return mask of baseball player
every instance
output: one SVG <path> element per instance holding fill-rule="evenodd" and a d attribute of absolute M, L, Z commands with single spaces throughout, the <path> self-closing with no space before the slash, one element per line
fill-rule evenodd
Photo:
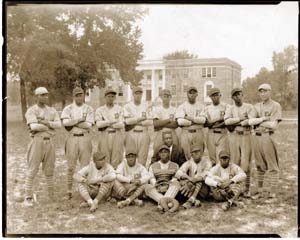
<path fill-rule="evenodd" d="M 24 205 L 30 207 L 34 207 L 33 194 L 33 181 L 39 169 L 40 163 L 42 163 L 42 168 L 46 178 L 49 198 L 54 202 L 54 189 L 53 176 L 55 164 L 55 150 L 53 137 L 55 134 L 55 129 L 61 128 L 61 124 L 58 113 L 55 109 L 47 105 L 48 99 L 48 90 L 44 87 L 38 87 L 35 91 L 35 95 L 38 103 L 30 107 L 25 114 L 26 120 L 30 131 L 31 141 L 29 144 L 27 154 L 27 167 L 25 183 L 25 196 Z"/>
<path fill-rule="evenodd" d="M 170 161 L 170 150 L 166 145 L 162 145 L 159 149 L 159 154 L 160 160 L 152 164 L 149 169 L 150 177 L 150 184 L 146 184 L 145 191 L 146 195 L 158 203 L 158 209 L 166 211 L 176 211 L 179 205 L 175 198 L 178 192 L 179 187 L 178 185 L 178 181 L 174 178 L 176 173 L 178 169 L 178 164 Z M 173 204 L 169 206 L 164 206 L 166 201 L 161 202 L 163 198 L 172 199 L 174 200 L 169 202 Z"/>
<path fill-rule="evenodd" d="M 279 179 L 279 160 L 278 156 L 277 147 L 273 137 L 273 135 L 278 125 L 282 118 L 282 113 L 280 104 L 271 99 L 271 86 L 268 84 L 261 84 L 258 88 L 259 94 L 262 102 L 258 103 L 254 105 L 255 111 L 255 117 L 249 119 L 249 125 L 254 126 L 255 130 L 255 134 L 253 144 L 254 151 L 257 169 L 258 179 L 258 195 L 253 197 L 257 198 L 264 197 L 271 198 L 270 201 L 276 201 L 276 194 L 278 186 L 277 186 Z"/>
<path fill-rule="evenodd" d="M 141 87 L 133 87 L 133 96 L 134 100 L 124 106 L 125 130 L 126 131 L 125 142 L 126 148 L 132 146 L 139 150 L 137 156 L 138 162 L 145 166 L 147 161 L 148 154 L 150 142 L 150 138 L 148 130 L 149 126 L 153 125 L 153 119 L 151 115 L 151 111 L 145 102 L 141 102 L 143 91 Z"/>
<path fill-rule="evenodd" d="M 64 108 L 62 113 L 61 118 L 66 129 L 69 133 L 65 145 L 65 150 L 68 161 L 67 186 L 67 190 L 68 198 L 72 198 L 73 175 L 76 167 L 77 159 L 79 159 L 80 166 L 81 168 L 89 164 L 91 158 L 92 148 L 91 136 L 90 136 L 89 132 L 94 123 L 94 113 L 93 108 L 84 103 L 84 92 L 82 88 L 76 87 L 73 91 L 74 102 Z"/>
<path fill-rule="evenodd" d="M 95 118 L 96 124 L 100 133 L 98 136 L 98 150 L 104 153 L 107 157 L 107 161 L 115 168 L 121 163 L 123 156 L 124 134 L 120 131 L 124 129 L 123 116 L 123 112 L 122 108 L 118 105 L 114 103 L 116 99 L 116 91 L 110 87 L 105 90 L 105 98 L 106 104 L 96 109 Z"/>
<path fill-rule="evenodd" d="M 209 192 L 209 188 L 204 182 L 212 165 L 210 160 L 206 158 L 202 158 L 203 150 L 202 146 L 193 145 L 191 149 L 192 158 L 186 162 L 180 167 L 175 176 L 179 181 L 181 186 L 180 191 L 181 195 L 185 197 L 187 200 L 183 205 L 184 208 L 189 209 L 193 205 L 197 207 L 201 206 L 200 197 L 204 199 L 208 197 Z"/>
<path fill-rule="evenodd" d="M 212 101 L 212 105 L 206 106 L 202 114 L 205 116 L 206 120 L 206 124 L 204 124 L 208 127 L 207 138 L 207 146 L 209 157 L 211 161 L 213 166 L 219 162 L 218 155 L 221 150 L 229 148 L 228 147 L 227 130 L 225 126 L 224 119 L 225 111 L 227 107 L 227 103 L 220 102 L 221 94 L 219 88 L 211 88 L 208 94 Z"/>
<path fill-rule="evenodd" d="M 169 147 L 170 151 L 170 161 L 177 163 L 179 166 L 180 167 L 185 161 L 186 163 L 185 155 L 183 150 L 179 145 L 173 144 L 173 139 L 174 139 L 171 132 L 163 132 L 162 135 L 163 141 L 163 145 L 165 145 Z M 154 153 L 152 158 L 151 159 L 151 164 L 157 161 L 159 161 L 159 154 L 157 150 Z"/>
<path fill-rule="evenodd" d="M 172 96 L 170 90 L 164 88 L 161 92 L 162 106 L 159 106 L 154 109 L 153 114 L 154 135 L 153 152 L 157 151 L 157 148 L 163 144 L 162 134 L 166 132 L 170 132 L 172 135 L 173 140 L 174 144 L 178 145 L 178 139 L 175 130 L 178 126 L 178 125 L 175 119 L 176 108 L 171 106 L 170 103 Z"/>
<path fill-rule="evenodd" d="M 88 165 L 84 167 L 77 173 L 73 175 L 74 180 L 78 182 L 79 192 L 82 197 L 85 201 L 79 207 L 90 207 L 90 211 L 93 212 L 97 209 L 100 201 L 106 199 L 110 195 L 113 184 L 116 177 L 115 171 L 111 165 L 105 161 L 106 157 L 104 153 L 98 152 L 93 153 L 93 160 Z"/>
<path fill-rule="evenodd" d="M 197 87 L 189 87 L 187 93 L 188 101 L 182 104 L 177 108 L 175 116 L 179 126 L 182 130 L 180 136 L 180 144 L 184 151 L 187 160 L 191 158 L 190 147 L 192 142 L 203 147 L 204 152 L 205 144 L 204 138 L 203 125 L 206 120 L 201 114 L 204 109 L 204 105 L 203 105 L 195 101 L 198 95 Z"/>
<path fill-rule="evenodd" d="M 226 110 L 224 118 L 225 120 L 225 124 L 230 127 L 229 136 L 229 141 L 230 151 L 232 162 L 240 166 L 247 175 L 244 196 L 249 197 L 250 195 L 250 174 L 252 146 L 251 139 L 252 139 L 251 132 L 251 127 L 249 124 L 249 117 L 255 117 L 255 113 L 252 105 L 247 103 L 243 103 L 243 94 L 242 89 L 238 88 L 234 88 L 231 92 L 232 99 L 234 100 L 234 104 L 229 106 Z"/>
<path fill-rule="evenodd" d="M 140 207 L 143 203 L 143 201 L 137 198 L 143 194 L 145 188 L 145 184 L 148 183 L 150 177 L 148 172 L 145 167 L 141 164 L 136 162 L 137 151 L 129 148 L 126 152 L 126 159 L 120 163 L 121 164 L 117 167 L 116 174 L 116 179 L 114 182 L 113 193 L 119 199 L 125 199 L 125 200 L 118 202 L 118 208 L 122 208 L 131 204 L 132 202 Z"/>
<path fill-rule="evenodd" d="M 246 178 L 246 174 L 244 172 L 239 166 L 235 164 L 230 161 L 230 155 L 226 150 L 222 150 L 219 154 L 220 163 L 211 168 L 204 182 L 211 187 L 211 191 L 214 198 L 218 201 L 226 201 L 222 206 L 222 210 L 226 211 L 232 206 L 236 205 L 235 201 L 238 199 L 239 195 L 243 192 L 244 188 L 244 182 Z"/>

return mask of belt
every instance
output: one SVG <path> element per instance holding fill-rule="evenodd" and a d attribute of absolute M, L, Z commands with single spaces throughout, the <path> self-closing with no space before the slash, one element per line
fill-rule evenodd
<path fill-rule="evenodd" d="M 221 134 L 223 132 L 220 130 L 213 130 L 213 133 L 216 133 Z"/>
<path fill-rule="evenodd" d="M 250 131 L 235 131 L 236 134 L 241 135 L 247 135 L 251 133 Z"/>
<path fill-rule="evenodd" d="M 108 130 L 108 133 L 116 133 L 116 130 Z"/>
<path fill-rule="evenodd" d="M 84 136 L 83 132 L 82 134 L 71 134 L 74 136 L 79 137 Z"/>
<path fill-rule="evenodd" d="M 194 133 L 198 131 L 195 129 L 191 129 L 186 131 L 190 132 L 188 133 Z"/>
<path fill-rule="evenodd" d="M 133 132 L 143 132 L 143 130 L 133 130 Z"/>
<path fill-rule="evenodd" d="M 275 132 L 272 131 L 268 131 L 270 132 L 256 132 L 255 135 L 258 136 L 267 135 L 265 134 L 270 135 L 271 135 Z"/>
<path fill-rule="evenodd" d="M 43 140 L 50 140 L 50 137 L 44 137 Z"/>

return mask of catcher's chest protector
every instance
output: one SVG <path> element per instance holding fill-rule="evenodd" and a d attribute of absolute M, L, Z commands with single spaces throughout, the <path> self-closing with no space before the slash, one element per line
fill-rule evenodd
<path fill-rule="evenodd" d="M 168 169 L 161 169 L 159 162 L 157 162 L 152 165 L 152 167 L 153 173 L 157 181 L 164 179 L 168 181 L 175 175 L 178 169 L 178 165 L 176 163 L 170 162 Z"/>

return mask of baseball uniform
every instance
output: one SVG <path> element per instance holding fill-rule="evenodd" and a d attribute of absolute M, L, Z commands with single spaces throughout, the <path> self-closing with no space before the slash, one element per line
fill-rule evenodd
<path fill-rule="evenodd" d="M 111 109 L 106 105 L 100 107 L 96 110 L 95 114 L 95 118 L 96 124 L 100 133 L 97 140 L 98 144 L 98 150 L 102 152 L 106 155 L 108 161 L 115 169 L 121 162 L 123 157 L 124 149 L 123 147 L 124 143 L 124 134 L 122 131 L 124 128 L 124 124 L 123 111 L 121 107 L 115 103 Z M 117 122 L 111 125 L 110 122 L 115 120 Z"/>

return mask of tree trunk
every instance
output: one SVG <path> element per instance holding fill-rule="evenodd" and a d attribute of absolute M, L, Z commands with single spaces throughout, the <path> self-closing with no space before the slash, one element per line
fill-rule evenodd
<path fill-rule="evenodd" d="M 62 99 L 61 104 L 62 104 L 62 108 L 63 110 L 66 104 L 66 99 Z"/>
<path fill-rule="evenodd" d="M 20 90 L 21 102 L 22 116 L 23 122 L 26 122 L 25 115 L 25 114 L 27 110 L 27 103 L 26 94 L 25 79 L 21 77 L 20 78 Z"/>

